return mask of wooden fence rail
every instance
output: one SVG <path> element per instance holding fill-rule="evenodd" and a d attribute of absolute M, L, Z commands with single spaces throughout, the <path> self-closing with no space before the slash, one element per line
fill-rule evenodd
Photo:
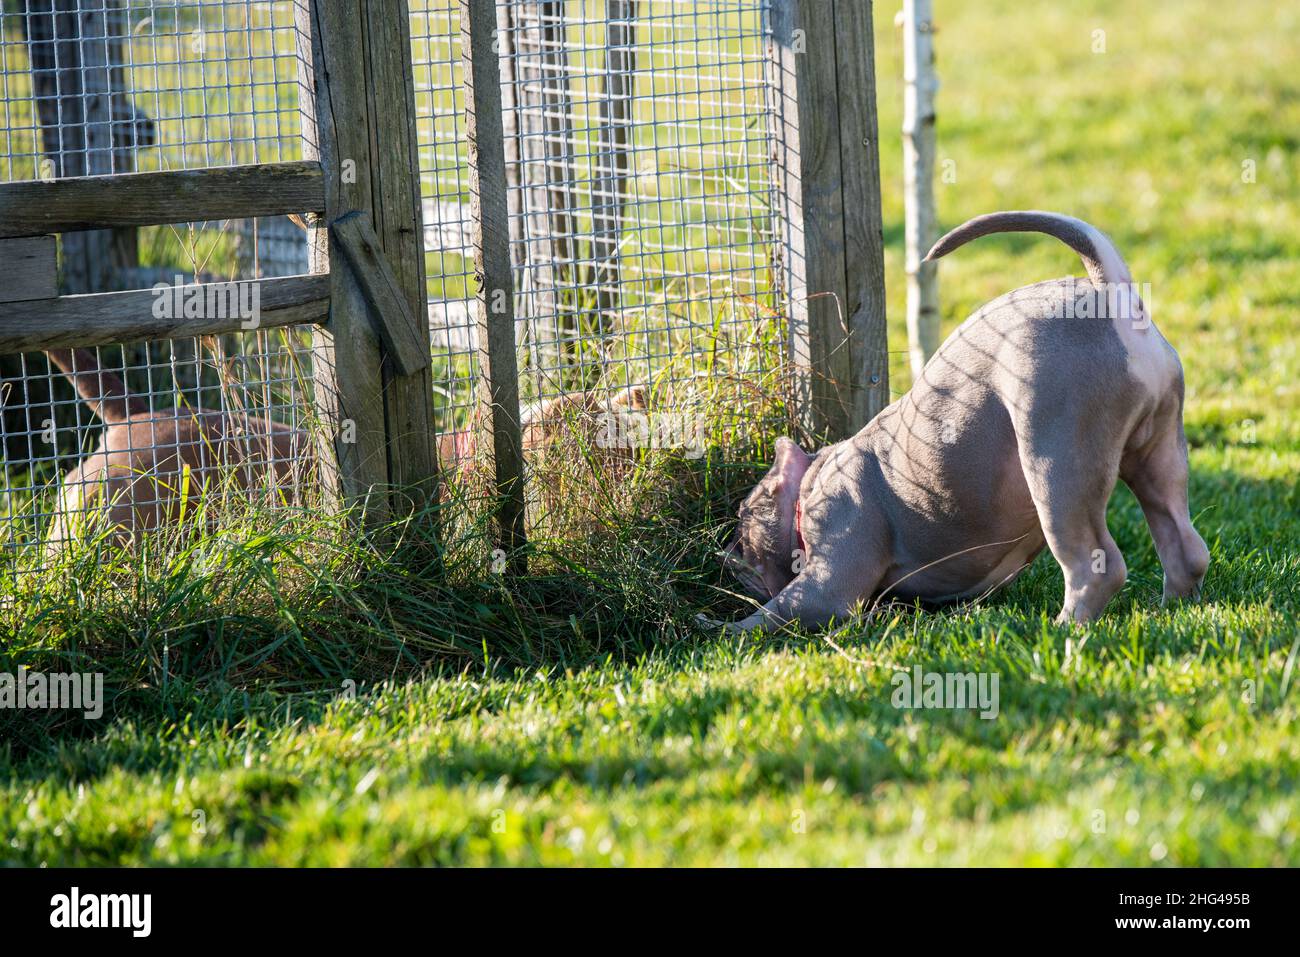
<path fill-rule="evenodd" d="M 220 302 L 249 302 L 248 293 L 239 287 L 257 286 L 259 310 L 254 320 L 234 314 L 187 317 L 183 315 L 157 316 L 154 308 L 159 296 L 153 289 L 65 296 L 0 304 L 0 354 L 40 351 L 57 348 L 89 347 L 154 339 L 213 335 L 326 321 L 329 309 L 328 284 L 323 276 L 302 276 L 271 279 L 189 285 L 179 290 L 184 295 L 194 295 Z"/>
<path fill-rule="evenodd" d="M 321 168 L 316 162 L 284 162 L 280 163 L 188 170 L 118 174 L 0 184 L 0 238 L 116 227 L 211 221 L 323 210 L 324 193 Z"/>

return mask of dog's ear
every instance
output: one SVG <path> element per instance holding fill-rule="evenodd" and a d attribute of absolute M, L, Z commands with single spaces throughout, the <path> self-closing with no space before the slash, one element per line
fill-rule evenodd
<path fill-rule="evenodd" d="M 772 472 L 777 480 L 778 489 L 790 489 L 797 490 L 808 467 L 812 460 L 811 456 L 803 450 L 792 440 L 787 437 L 777 438 L 775 449 L 775 458 Z"/>

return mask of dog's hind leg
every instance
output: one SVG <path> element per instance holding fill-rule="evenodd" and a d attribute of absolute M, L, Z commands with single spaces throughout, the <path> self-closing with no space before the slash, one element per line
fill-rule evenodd
<path fill-rule="evenodd" d="M 1108 529 L 1106 518 L 1108 500 L 1118 478 L 1119 450 L 1107 445 L 1105 427 L 1095 422 L 1084 425 L 1080 434 L 1069 435 L 1049 429 L 1018 430 L 1021 463 L 1046 542 L 1063 573 L 1065 584 L 1064 604 L 1056 620 L 1086 622 L 1097 618 L 1127 579 L 1124 558 Z"/>
<path fill-rule="evenodd" d="M 1153 437 L 1141 447 L 1127 451 L 1121 465 L 1121 476 L 1137 497 L 1149 527 L 1164 573 L 1163 601 L 1197 595 L 1209 563 L 1209 551 L 1204 541 L 1192 525 L 1188 501 L 1188 456 L 1179 407 L 1170 414 L 1166 408 L 1155 424 Z"/>

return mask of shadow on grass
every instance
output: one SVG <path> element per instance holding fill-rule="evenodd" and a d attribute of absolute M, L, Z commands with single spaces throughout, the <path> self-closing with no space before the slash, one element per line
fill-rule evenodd
<path fill-rule="evenodd" d="M 519 676 L 648 663 L 669 672 L 685 671 L 717 650 L 743 646 L 746 655 L 825 646 L 818 636 L 796 633 L 737 640 L 700 632 L 692 622 L 696 610 L 723 616 L 745 612 L 712 555 L 754 470 L 737 470 L 731 482 L 693 483 L 692 496 L 676 496 L 676 510 L 624 523 L 563 547 L 537 546 L 531 575 L 515 580 L 487 573 L 480 528 L 448 547 L 417 537 L 382 559 L 342 552 L 356 567 L 327 563 L 332 577 L 312 575 L 301 589 L 282 588 L 270 602 L 241 590 L 267 577 L 236 577 L 241 587 L 217 589 L 205 579 L 194 584 L 200 561 L 153 579 L 126 601 L 88 607 L 77 592 L 61 594 L 65 605 L 39 609 L 21 640 L 0 648 L 0 670 L 104 671 L 108 699 L 103 722 L 86 721 L 77 713 L 0 711 L 0 742 L 11 774 L 44 776 L 52 756 L 72 782 L 99 775 L 123 760 L 171 771 L 182 758 L 161 744 L 146 756 L 135 745 L 113 758 L 120 730 L 192 722 L 196 734 L 253 726 L 266 730 L 319 723 L 343 693 L 366 695 L 375 684 L 474 674 L 491 689 L 443 706 L 444 720 L 509 707 Z M 1088 634 L 1094 655 L 1212 654 L 1229 643 L 1217 606 L 1234 606 L 1260 624 L 1250 650 L 1260 655 L 1290 641 L 1272 622 L 1295 619 L 1300 608 L 1296 570 L 1297 517 L 1287 508 L 1293 485 L 1234 473 L 1193 475 L 1192 500 L 1203 507 L 1197 522 L 1213 553 L 1202 606 L 1159 612 L 1160 570 L 1139 509 L 1126 489 L 1112 500 L 1109 522 L 1128 563 L 1130 582 Z M 836 630 L 832 638 L 850 655 L 871 653 L 894 635 L 907 635 L 905 664 L 939 671 L 1004 669 L 1007 675 L 1025 675 L 1062 650 L 1074 631 L 1047 624 L 1061 601 L 1060 573 L 1046 553 L 1011 586 L 982 602 L 930 612 L 894 607 Z M 1065 716 L 1085 727 L 1106 720 L 1133 721 L 1138 705 L 1131 691 L 1080 688 L 1075 681 L 1021 682 L 1002 707 L 1014 720 L 970 723 L 964 715 L 926 714 L 975 746 L 1000 748 L 1045 720 Z M 705 736 L 719 718 L 763 708 L 750 694 L 715 690 L 700 692 L 645 720 L 644 734 Z M 821 712 L 890 728 L 899 717 L 888 704 L 887 672 L 872 701 L 824 689 L 816 697 Z M 476 775 L 511 773 L 489 750 L 465 753 L 446 773 Z M 544 750 L 532 760 L 507 762 L 544 778 L 578 772 Z M 653 772 L 632 756 L 605 764 L 598 778 L 609 783 Z M 855 786 L 865 789 L 899 771 L 875 759 L 854 770 Z M 807 760 L 766 756 L 763 774 L 801 774 Z M 278 547 L 321 550 L 321 541 L 286 536 Z M 826 753 L 813 762 L 828 769 L 844 759 Z M 255 597 L 270 615 L 247 614 Z M 175 591 L 193 591 L 193 601 L 176 603 Z"/>

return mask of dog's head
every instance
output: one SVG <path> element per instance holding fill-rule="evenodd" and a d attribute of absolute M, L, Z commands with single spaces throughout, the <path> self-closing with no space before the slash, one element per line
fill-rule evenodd
<path fill-rule="evenodd" d="M 795 577 L 792 568 L 795 544 L 794 515 L 801 482 L 812 458 L 790 439 L 781 437 L 776 444 L 776 457 L 772 467 L 741 504 L 736 536 L 722 553 L 723 564 L 735 574 L 747 591 L 756 597 L 765 600 L 775 596 Z"/>

